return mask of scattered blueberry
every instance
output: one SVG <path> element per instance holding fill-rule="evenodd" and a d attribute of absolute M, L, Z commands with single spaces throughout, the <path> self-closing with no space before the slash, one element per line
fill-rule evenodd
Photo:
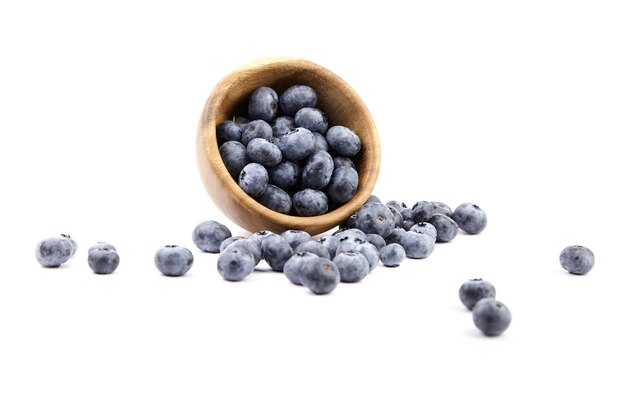
<path fill-rule="evenodd" d="M 98 248 L 88 252 L 88 264 L 94 273 L 99 274 L 112 274 L 117 268 L 119 266 L 120 258 L 116 251 L 105 248 Z"/>
<path fill-rule="evenodd" d="M 395 221 L 391 212 L 387 206 L 381 203 L 366 203 L 357 213 L 356 220 L 356 224 L 358 228 L 367 234 L 375 233 L 385 238 L 391 233 L 395 226 Z"/>
<path fill-rule="evenodd" d="M 310 290 L 315 294 L 320 295 L 327 294 L 331 292 L 336 288 L 340 281 L 340 272 L 336 264 L 328 259 L 320 258 L 310 258 L 304 262 L 299 274 L 301 284 Z"/>
<path fill-rule="evenodd" d="M 335 236 L 323 236 L 325 237 L 321 237 L 319 241 L 327 250 L 331 259 L 336 255 L 336 252 L 338 247 L 340 243 L 340 240 Z"/>
<path fill-rule="evenodd" d="M 295 252 L 307 252 L 315 254 L 321 258 L 331 259 L 330 254 L 327 248 L 321 243 L 312 239 L 307 241 L 300 243 L 295 250 Z"/>
<path fill-rule="evenodd" d="M 271 234 L 262 240 L 261 246 L 263 257 L 271 268 L 276 271 L 282 272 L 285 264 L 289 260 L 293 254 L 293 250 L 287 241 L 279 235 Z"/>
<path fill-rule="evenodd" d="M 254 241 L 261 246 L 264 239 L 269 236 L 274 235 L 274 233 L 268 230 L 262 230 L 257 232 L 256 232 L 249 237 L 250 239 Z"/>
<path fill-rule="evenodd" d="M 284 231 L 281 235 L 290 245 L 294 249 L 302 243 L 306 241 L 311 240 L 311 235 L 305 231 L 301 230 L 289 229 L 291 230 Z"/>
<path fill-rule="evenodd" d="M 215 221 L 206 221 L 197 225 L 194 229 L 192 235 L 192 239 L 195 245 L 200 249 L 207 252 L 216 253 L 220 252 L 220 247 L 223 241 L 232 236 L 230 230 L 224 225 Z"/>
<path fill-rule="evenodd" d="M 448 242 L 454 239 L 458 232 L 458 226 L 454 220 L 449 217 L 442 214 L 436 213 L 431 218 L 428 223 L 432 224 L 435 228 L 437 232 L 436 242 Z"/>
<path fill-rule="evenodd" d="M 384 238 L 377 234 L 373 234 L 371 233 L 366 235 L 366 241 L 374 245 L 379 251 L 385 246 L 386 246 L 386 242 Z"/>
<path fill-rule="evenodd" d="M 430 236 L 434 239 L 436 240 L 437 238 L 437 230 L 432 224 L 425 222 L 419 222 L 410 228 L 410 231 L 414 231 L 414 232 L 426 234 Z"/>
<path fill-rule="evenodd" d="M 347 229 L 341 229 L 332 234 L 337 237 L 341 241 L 348 239 L 353 241 L 357 239 L 361 241 L 367 241 L 367 235 L 361 230 L 357 228 L 351 228 Z"/>
<path fill-rule="evenodd" d="M 388 206 L 392 214 L 394 219 L 394 223 L 395 227 L 399 228 L 403 228 L 403 224 L 404 220 L 401 214 L 400 210 L 393 206 Z"/>
<path fill-rule="evenodd" d="M 286 276 L 293 284 L 298 285 L 302 285 L 301 280 L 302 273 L 302 269 L 307 262 L 314 258 L 319 258 L 318 256 L 312 253 L 308 252 L 298 252 L 293 254 L 293 255 L 284 265 L 283 271 Z"/>
<path fill-rule="evenodd" d="M 89 252 L 100 249 L 104 249 L 112 251 L 117 251 L 115 247 L 111 244 L 104 242 L 97 242 L 96 244 L 91 246 L 88 250 L 88 252 Z"/>
<path fill-rule="evenodd" d="M 400 212 L 405 209 L 407 208 L 406 204 L 397 200 L 392 200 L 386 203 L 386 205 L 390 207 L 393 207 Z"/>
<path fill-rule="evenodd" d="M 360 253 L 365 257 L 368 262 L 370 271 L 374 269 L 378 265 L 379 259 L 379 252 L 377 248 L 372 244 L 367 242 L 357 243 L 353 250 L 356 252 Z"/>
<path fill-rule="evenodd" d="M 78 246 L 76 241 L 68 234 L 61 234 L 61 237 L 66 239 L 69 241 L 72 248 L 72 251 L 71 256 L 72 256 L 76 253 Z"/>
<path fill-rule="evenodd" d="M 360 253 L 352 251 L 342 252 L 337 254 L 333 260 L 339 269 L 341 282 L 353 283 L 361 281 L 368 273 L 370 269 L 367 259 Z"/>
<path fill-rule="evenodd" d="M 464 306 L 469 310 L 473 309 L 477 302 L 484 298 L 495 298 L 496 294 L 496 290 L 492 283 L 479 278 L 477 279 L 472 279 L 462 284 L 459 290 L 459 297 Z"/>
<path fill-rule="evenodd" d="M 225 248 L 226 248 L 231 244 L 239 240 L 244 239 L 246 238 L 242 236 L 232 236 L 232 237 L 225 239 L 220 246 L 220 252 L 223 252 Z"/>
<path fill-rule="evenodd" d="M 561 266 L 570 273 L 578 275 L 582 275 L 588 273 L 593 267 L 595 263 L 595 257 L 592 251 L 584 246 L 575 245 L 566 247 L 561 253 L 559 258 Z"/>
<path fill-rule="evenodd" d="M 405 250 L 407 257 L 415 259 L 423 259 L 429 256 L 433 252 L 435 245 L 435 239 L 428 235 L 411 231 L 406 232 L 400 243 Z"/>
<path fill-rule="evenodd" d="M 183 275 L 189 271 L 193 264 L 194 258 L 191 251 L 184 247 L 173 245 L 167 245 L 156 252 L 154 260 L 157 268 L 163 275 L 176 277 Z"/>
<path fill-rule="evenodd" d="M 346 218 L 343 222 L 339 225 L 340 229 L 347 229 L 356 228 L 356 213 L 355 213 Z"/>
<path fill-rule="evenodd" d="M 247 250 L 241 247 L 234 247 L 231 245 L 219 254 L 217 262 L 217 270 L 221 277 L 228 281 L 240 281 L 252 273 L 255 267 L 255 260 L 253 255 Z"/>
<path fill-rule="evenodd" d="M 258 265 L 262 258 L 262 252 L 261 247 L 255 240 L 248 238 L 244 238 L 235 241 L 229 245 L 228 245 L 227 249 L 230 248 L 243 248 L 252 255 L 255 263 L 255 266 Z"/>
<path fill-rule="evenodd" d="M 482 331 L 486 336 L 498 336 L 507 329 L 510 324 L 512 317 L 510 310 L 502 303 L 492 298 L 484 298 L 477 302 L 472 311 L 473 320 L 476 327 Z"/>
<path fill-rule="evenodd" d="M 399 266 L 401 262 L 405 259 L 406 255 L 404 248 L 400 244 L 396 243 L 392 243 L 382 248 L 379 253 L 379 257 L 384 266 L 389 267 L 395 267 Z"/>
<path fill-rule="evenodd" d="M 415 204 L 412 208 L 411 215 L 412 220 L 416 223 L 428 221 L 434 213 L 434 208 L 433 204 L 429 201 L 420 201 Z"/>
<path fill-rule="evenodd" d="M 452 218 L 453 214 L 453 213 L 450 207 L 443 203 L 434 201 L 430 203 L 432 203 L 434 212 L 432 213 L 435 214 L 437 213 L 445 215 L 451 218 Z"/>
<path fill-rule="evenodd" d="M 39 242 L 36 247 L 35 253 L 37 261 L 43 266 L 52 268 L 54 267 L 58 267 L 69 260 L 72 255 L 72 246 L 69 240 L 63 237 L 52 237 Z"/>
<path fill-rule="evenodd" d="M 453 220 L 457 223 L 459 228 L 469 234 L 477 234 L 484 230 L 487 224 L 487 218 L 485 212 L 479 206 L 469 203 L 465 203 L 458 206 L 455 210 L 452 216 Z"/>
<path fill-rule="evenodd" d="M 385 239 L 386 244 L 396 243 L 401 244 L 402 244 L 402 240 L 406 234 L 408 232 L 401 227 L 394 227 L 391 232 Z"/>

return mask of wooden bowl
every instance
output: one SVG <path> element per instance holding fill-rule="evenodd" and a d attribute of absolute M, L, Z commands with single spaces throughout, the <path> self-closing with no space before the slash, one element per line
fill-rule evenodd
<path fill-rule="evenodd" d="M 354 90 L 342 79 L 324 67 L 302 59 L 282 57 L 258 60 L 240 67 L 223 78 L 213 90 L 205 105 L 198 130 L 197 141 L 197 157 L 202 180 L 211 198 L 224 214 L 241 227 L 251 232 L 269 230 L 278 233 L 288 229 L 302 229 L 313 235 L 321 233 L 336 226 L 360 208 L 371 194 L 378 176 L 380 167 L 380 146 L 377 130 L 368 109 Z M 343 205 L 323 215 L 308 217 L 301 217 L 282 214 L 265 207 L 244 192 L 230 175 L 221 159 L 216 133 L 216 125 L 235 116 L 247 114 L 247 102 L 251 93 L 260 86 L 270 86 L 280 95 L 286 88 L 298 84 L 310 85 L 317 93 L 319 108 L 326 113 L 331 125 L 343 125 L 355 131 L 362 141 L 362 149 L 354 160 L 359 174 L 359 185 L 352 199 Z"/>

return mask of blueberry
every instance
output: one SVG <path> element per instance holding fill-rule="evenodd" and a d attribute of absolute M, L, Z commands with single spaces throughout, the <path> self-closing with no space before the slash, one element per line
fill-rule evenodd
<path fill-rule="evenodd" d="M 433 213 L 433 214 L 438 213 L 445 215 L 451 218 L 452 218 L 453 214 L 453 213 L 450 207 L 443 203 L 434 201 L 430 203 L 432 203 L 434 212 Z"/>
<path fill-rule="evenodd" d="M 314 137 L 314 152 L 321 151 L 328 151 L 329 147 L 327 142 L 323 135 L 317 132 L 312 132 Z"/>
<path fill-rule="evenodd" d="M 342 156 L 333 156 L 333 161 L 335 169 L 340 169 L 338 168 L 344 167 L 351 168 L 356 170 L 356 167 L 354 163 L 350 158 Z"/>
<path fill-rule="evenodd" d="M 295 114 L 294 119 L 295 122 L 298 127 L 303 127 L 313 132 L 317 132 L 323 134 L 325 134 L 328 129 L 328 121 L 326 115 L 320 110 L 316 108 L 307 107 L 301 109 Z"/>
<path fill-rule="evenodd" d="M 272 234 L 263 239 L 261 246 L 263 257 L 271 268 L 276 271 L 282 272 L 285 264 L 293 254 L 293 250 L 287 241 L 279 235 Z"/>
<path fill-rule="evenodd" d="M 235 179 L 237 179 L 241 171 L 249 162 L 246 152 L 245 146 L 239 142 L 229 141 L 221 145 L 219 149 L 223 162 L 231 176 Z"/>
<path fill-rule="evenodd" d="M 419 233 L 426 234 L 430 236 L 434 239 L 436 240 L 437 238 L 437 230 L 432 224 L 425 222 L 419 222 L 410 228 L 410 231 L 413 231 Z"/>
<path fill-rule="evenodd" d="M 88 252 L 89 252 L 100 249 L 104 249 L 112 251 L 117 251 L 115 247 L 111 244 L 103 242 L 97 242 L 96 244 L 91 246 L 88 250 Z"/>
<path fill-rule="evenodd" d="M 336 255 L 337 248 L 340 244 L 340 240 L 335 236 L 323 236 L 325 237 L 321 237 L 319 241 L 327 250 L 331 259 Z"/>
<path fill-rule="evenodd" d="M 273 167 L 279 164 L 282 160 L 282 154 L 277 145 L 265 139 L 257 138 L 250 141 L 246 149 L 246 153 L 249 160 L 260 164 L 266 167 Z"/>
<path fill-rule="evenodd" d="M 372 244 L 380 251 L 386 244 L 385 239 L 381 236 L 377 234 L 367 234 L 366 237 L 366 241 Z"/>
<path fill-rule="evenodd" d="M 248 238 L 254 241 L 260 246 L 262 246 L 262 243 L 265 238 L 269 236 L 274 235 L 274 233 L 268 230 L 263 230 L 256 232 Z"/>
<path fill-rule="evenodd" d="M 394 219 L 394 223 L 395 227 L 403 228 L 403 222 L 404 220 L 401 214 L 400 210 L 393 206 L 388 206 L 392 214 Z"/>
<path fill-rule="evenodd" d="M 306 252 L 313 253 L 322 258 L 330 259 L 330 254 L 326 247 L 321 243 L 312 239 L 307 241 L 300 243 L 295 250 L 295 252 Z"/>
<path fill-rule="evenodd" d="M 296 128 L 295 122 L 293 118 L 288 116 L 280 116 L 274 120 L 272 127 L 274 137 L 279 137 L 284 135 L 291 130 Z"/>
<path fill-rule="evenodd" d="M 406 204 L 397 200 L 392 200 L 388 202 L 387 201 L 386 205 L 392 207 L 393 207 L 400 212 L 406 208 L 407 208 Z"/>
<path fill-rule="evenodd" d="M 283 190 L 282 189 L 270 184 L 263 193 L 258 199 L 259 202 L 266 207 L 274 211 L 284 214 L 289 214 L 292 208 L 292 202 L 291 198 L 288 193 Z"/>
<path fill-rule="evenodd" d="M 240 187 L 249 195 L 253 197 L 258 197 L 264 192 L 268 185 L 269 177 L 266 168 L 257 163 L 249 163 L 240 171 L 238 183 Z"/>
<path fill-rule="evenodd" d="M 434 207 L 430 201 L 420 201 L 415 204 L 412 208 L 411 217 L 415 223 L 428 221 L 434 213 Z"/>
<path fill-rule="evenodd" d="M 229 229 L 221 223 L 214 221 L 206 221 L 197 225 L 194 229 L 192 235 L 192 239 L 195 245 L 200 249 L 207 252 L 216 253 L 220 252 L 220 246 L 224 240 L 231 237 L 232 235 Z"/>
<path fill-rule="evenodd" d="M 367 234 L 374 233 L 386 238 L 392 231 L 395 225 L 395 221 L 391 212 L 387 206 L 381 203 L 367 203 L 357 212 L 356 221 L 357 227 Z"/>
<path fill-rule="evenodd" d="M 317 103 L 317 96 L 315 92 L 311 87 L 302 85 L 294 85 L 283 92 L 279 97 L 280 106 L 284 114 L 291 116 L 295 115 L 298 110 L 307 107 L 315 107 Z"/>
<path fill-rule="evenodd" d="M 458 232 L 458 226 L 454 220 L 449 217 L 442 214 L 436 213 L 431 218 L 429 221 L 435 228 L 437 232 L 436 242 L 448 242 L 454 239 Z"/>
<path fill-rule="evenodd" d="M 320 258 L 311 258 L 304 262 L 300 272 L 300 278 L 301 284 L 307 288 L 315 294 L 320 295 L 331 293 L 336 288 L 340 281 L 340 273 L 337 265 L 328 259 Z"/>
<path fill-rule="evenodd" d="M 253 255 L 247 250 L 241 247 L 234 247 L 231 245 L 219 254 L 217 262 L 217 268 L 218 272 L 222 278 L 228 281 L 240 281 L 252 273 L 255 267 L 255 260 Z"/>
<path fill-rule="evenodd" d="M 408 208 L 403 208 L 400 212 L 403 218 L 403 220 L 412 220 L 412 209 Z"/>
<path fill-rule="evenodd" d="M 415 221 L 414 223 L 413 220 L 409 219 L 410 220 L 404 220 L 401 227 L 405 230 L 408 231 L 415 225 Z"/>
<path fill-rule="evenodd" d="M 88 264 L 94 273 L 99 274 L 112 274 L 117 268 L 119 266 L 120 258 L 116 251 L 104 248 L 100 248 L 88 252 Z"/>
<path fill-rule="evenodd" d="M 318 256 L 312 253 L 308 252 L 298 252 L 293 254 L 293 255 L 284 265 L 283 271 L 286 276 L 293 284 L 298 285 L 302 285 L 301 280 L 302 273 L 302 269 L 307 262 L 315 258 L 319 258 Z"/>
<path fill-rule="evenodd" d="M 350 157 L 354 156 L 359 153 L 361 146 L 361 141 L 355 132 L 344 126 L 332 126 L 326 133 L 326 139 L 332 149 L 340 155 Z"/>
<path fill-rule="evenodd" d="M 342 204 L 348 202 L 354 195 L 358 186 L 359 178 L 357 171 L 351 168 L 345 167 L 341 167 L 334 170 L 326 190 L 330 199 L 335 203 Z"/>
<path fill-rule="evenodd" d="M 76 241 L 68 234 L 61 234 L 61 237 L 67 239 L 69 242 L 72 248 L 71 255 L 72 256 L 76 253 L 78 246 Z"/>
<path fill-rule="evenodd" d="M 278 187 L 284 190 L 288 190 L 291 189 L 300 183 L 301 173 L 301 169 L 299 165 L 289 160 L 284 160 L 279 164 L 272 168 L 268 169 L 269 183 Z"/>
<path fill-rule="evenodd" d="M 396 243 L 391 243 L 381 249 L 379 253 L 379 257 L 382 263 L 387 267 L 397 267 L 404 260 L 406 256 L 404 248 L 400 244 Z"/>
<path fill-rule="evenodd" d="M 354 241 L 358 239 L 363 242 L 367 241 L 367 237 L 365 233 L 361 230 L 357 228 L 350 228 L 348 229 L 337 230 L 333 235 L 337 237 L 340 241 L 344 241 L 347 239 Z"/>
<path fill-rule="evenodd" d="M 284 231 L 281 235 L 290 245 L 294 249 L 300 244 L 306 241 L 311 240 L 311 235 L 305 231 L 299 230 L 289 229 L 291 230 Z"/>
<path fill-rule="evenodd" d="M 361 281 L 368 273 L 370 269 L 367 259 L 360 253 L 352 251 L 342 252 L 337 254 L 333 260 L 339 269 L 341 282 L 353 283 Z"/>
<path fill-rule="evenodd" d="M 410 231 L 406 232 L 400 243 L 405 250 L 407 258 L 420 259 L 426 258 L 433 252 L 435 245 L 435 239 L 428 235 Z"/>
<path fill-rule="evenodd" d="M 357 227 L 356 224 L 356 212 L 345 219 L 339 226 L 340 230 L 355 228 Z"/>
<path fill-rule="evenodd" d="M 249 238 L 243 238 L 245 239 L 240 239 L 233 242 L 225 249 L 232 248 L 241 248 L 249 252 L 253 257 L 255 264 L 255 266 L 258 265 L 262 258 L 262 252 L 261 247 L 256 241 Z"/>
<path fill-rule="evenodd" d="M 39 242 L 36 247 L 35 253 L 37 261 L 44 267 L 58 267 L 69 260 L 72 255 L 72 246 L 69 240 L 63 237 L 52 237 Z"/>
<path fill-rule="evenodd" d="M 216 131 L 219 143 L 223 143 L 229 141 L 241 141 L 242 129 L 238 124 L 233 121 L 227 120 L 217 125 Z"/>
<path fill-rule="evenodd" d="M 385 239 L 386 244 L 396 243 L 401 244 L 402 244 L 402 240 L 406 234 L 408 232 L 401 227 L 394 227 L 391 232 Z"/>
<path fill-rule="evenodd" d="M 328 211 L 328 199 L 322 191 L 310 189 L 305 189 L 298 192 L 293 195 L 292 202 L 294 209 L 299 216 L 315 216 L 323 214 Z"/>
<path fill-rule="evenodd" d="M 294 161 L 298 161 L 306 158 L 313 153 L 315 146 L 315 140 L 313 134 L 307 129 L 299 127 L 291 130 L 288 133 L 276 139 L 276 143 L 283 155 L 283 158 Z"/>
<path fill-rule="evenodd" d="M 273 133 L 272 128 L 266 121 L 262 120 L 254 120 L 245 125 L 247 126 L 242 131 L 241 139 L 241 143 L 247 147 L 249 143 L 252 139 L 258 138 L 262 138 L 268 140 L 273 139 Z"/>
<path fill-rule="evenodd" d="M 495 298 L 496 294 L 496 290 L 492 283 L 479 278 L 477 279 L 472 279 L 462 284 L 459 290 L 459 297 L 464 306 L 469 310 L 473 309 L 477 302 L 484 298 Z"/>
<path fill-rule="evenodd" d="M 173 245 L 167 245 L 156 252 L 154 260 L 157 268 L 161 273 L 167 276 L 181 276 L 189 271 L 193 264 L 194 258 L 192 252 L 184 247 Z"/>
<path fill-rule="evenodd" d="M 248 116 L 253 119 L 261 119 L 268 122 L 275 118 L 278 110 L 278 96 L 275 91 L 271 88 L 264 86 L 256 89 L 251 95 L 248 104 Z"/>
<path fill-rule="evenodd" d="M 493 298 L 484 298 L 477 302 L 472 311 L 473 320 L 476 327 L 482 331 L 486 336 L 498 336 L 507 329 L 510 324 L 512 318 L 510 310 L 503 304 Z"/>
<path fill-rule="evenodd" d="M 233 119 L 234 123 L 238 125 L 242 131 L 242 132 L 250 121 L 250 120 L 246 118 L 241 116 L 238 116 Z"/>
<path fill-rule="evenodd" d="M 312 154 L 307 160 L 302 172 L 302 183 L 304 187 L 320 190 L 326 187 L 330 183 L 334 168 L 333 160 L 329 153 L 325 151 L 319 151 Z"/>
<path fill-rule="evenodd" d="M 340 242 L 336 250 L 335 256 L 340 253 L 351 251 L 354 251 L 354 248 L 358 245 L 365 242 L 360 239 L 350 240 L 352 239 L 345 238 L 344 240 L 340 240 Z"/>
<path fill-rule="evenodd" d="M 561 266 L 570 273 L 578 275 L 582 275 L 588 273 L 593 267 L 595 263 L 595 257 L 592 251 L 584 246 L 575 245 L 566 247 L 561 253 L 559 258 Z"/>
<path fill-rule="evenodd" d="M 379 259 L 379 252 L 377 248 L 372 244 L 367 242 L 362 242 L 364 243 L 359 243 L 354 247 L 353 251 L 360 253 L 367 259 L 369 266 L 370 271 L 374 269 L 378 265 Z"/>
<path fill-rule="evenodd" d="M 370 195 L 367 200 L 366 203 L 373 203 L 371 202 L 381 203 L 381 202 L 380 198 L 375 195 Z M 336 157 L 339 158 L 345 158 L 343 157 Z M 354 166 L 353 167 L 354 169 Z"/>
<path fill-rule="evenodd" d="M 234 237 L 230 237 L 224 240 L 220 246 L 220 252 L 222 252 L 231 244 L 239 240 L 244 239 L 246 238 L 242 236 L 232 236 Z"/>
<path fill-rule="evenodd" d="M 484 230 L 487 224 L 487 218 L 485 212 L 479 206 L 468 203 L 463 203 L 456 208 L 452 217 L 457 224 L 459 228 L 469 234 L 477 234 Z"/>

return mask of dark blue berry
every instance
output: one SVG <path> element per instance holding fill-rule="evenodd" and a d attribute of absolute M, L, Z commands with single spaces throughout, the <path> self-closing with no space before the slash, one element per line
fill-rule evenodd
<path fill-rule="evenodd" d="M 267 187 L 269 178 L 266 168 L 257 163 L 249 163 L 240 171 L 238 183 L 240 187 L 249 195 L 253 197 L 258 197 L 264 192 Z"/>
<path fill-rule="evenodd" d="M 249 162 L 246 152 L 246 148 L 241 142 L 229 141 L 221 145 L 219 149 L 223 162 L 231 176 L 235 179 L 237 179 L 241 171 Z"/>
<path fill-rule="evenodd" d="M 355 193 L 358 186 L 359 178 L 357 171 L 351 168 L 345 167 L 335 168 L 334 170 L 326 190 L 330 199 L 335 203 L 339 204 L 343 204 L 349 201 Z"/>
<path fill-rule="evenodd" d="M 469 203 L 463 203 L 457 207 L 453 213 L 452 217 L 457 224 L 459 228 L 469 234 L 477 234 L 484 230 L 487 224 L 487 220 L 486 213 L 479 206 Z"/>
<path fill-rule="evenodd" d="M 271 268 L 276 271 L 282 272 L 285 264 L 293 254 L 293 250 L 287 241 L 278 235 L 272 234 L 263 239 L 261 246 L 263 257 Z"/>
<path fill-rule="evenodd" d="M 282 160 L 282 154 L 279 148 L 273 143 L 265 139 L 257 138 L 250 141 L 247 147 L 246 151 L 249 161 L 256 162 L 266 167 L 273 167 L 279 164 Z"/>
<path fill-rule="evenodd" d="M 163 275 L 176 277 L 183 275 L 189 271 L 193 264 L 194 258 L 192 252 L 187 248 L 175 245 L 167 245 L 157 251 L 154 258 L 156 267 Z"/>
<path fill-rule="evenodd" d="M 459 297 L 464 306 L 469 310 L 473 309 L 477 302 L 484 298 L 495 298 L 496 294 L 496 290 L 492 283 L 479 278 L 477 279 L 472 279 L 462 284 L 459 290 Z"/>
<path fill-rule="evenodd" d="M 340 240 L 335 236 L 323 236 L 325 237 L 321 237 L 319 241 L 327 250 L 331 259 L 336 255 L 337 248 L 340 244 Z"/>
<path fill-rule="evenodd" d="M 272 128 L 266 121 L 262 120 L 254 120 L 245 125 L 247 126 L 242 131 L 241 139 L 241 143 L 246 146 L 248 145 L 251 140 L 258 138 L 262 138 L 268 140 L 273 139 L 273 133 Z"/>
<path fill-rule="evenodd" d="M 355 132 L 344 126 L 332 126 L 326 133 L 326 138 L 331 148 L 340 155 L 350 157 L 354 156 L 359 153 L 361 146 L 361 141 Z"/>
<path fill-rule="evenodd" d="M 570 273 L 578 275 L 582 275 L 588 273 L 593 267 L 595 263 L 595 257 L 592 251 L 584 246 L 575 245 L 566 247 L 561 253 L 559 258 L 561 266 Z"/>
<path fill-rule="evenodd" d="M 431 218 L 429 221 L 435 228 L 437 232 L 436 242 L 448 242 L 454 239 L 458 232 L 458 226 L 454 220 L 449 217 L 442 214 L 436 213 Z"/>
<path fill-rule="evenodd" d="M 291 258 L 290 257 L 284 265 L 283 270 L 285 275 L 293 284 L 298 285 L 302 285 L 301 280 L 302 273 L 302 269 L 307 262 L 314 258 L 319 258 L 318 256 L 312 253 L 308 252 L 298 252 L 293 254 Z"/>
<path fill-rule="evenodd" d="M 305 231 L 301 230 L 290 229 L 283 232 L 281 235 L 290 245 L 294 249 L 300 244 L 306 241 L 311 240 L 311 235 Z"/>
<path fill-rule="evenodd" d="M 325 134 L 328 129 L 328 121 L 326 116 L 320 109 L 307 107 L 301 109 L 295 114 L 294 119 L 296 126 L 303 127 L 313 132 L 317 132 L 323 134 Z"/>
<path fill-rule="evenodd" d="M 319 151 L 312 154 L 307 160 L 302 172 L 302 183 L 304 187 L 320 190 L 326 187 L 330 183 L 334 168 L 333 160 L 329 153 L 325 151 Z"/>
<path fill-rule="evenodd" d="M 330 255 L 328 249 L 321 243 L 312 239 L 307 241 L 300 243 L 295 250 L 295 252 L 309 252 L 315 254 L 321 258 L 325 258 L 330 259 Z"/>
<path fill-rule="evenodd" d="M 320 258 L 310 258 L 303 262 L 303 266 L 300 270 L 300 278 L 301 284 L 310 290 L 315 294 L 320 295 L 331 293 L 336 288 L 340 281 L 340 272 L 336 264 L 335 264 L 328 259 Z"/>
<path fill-rule="evenodd" d="M 278 110 L 278 97 L 276 93 L 273 89 L 264 86 L 258 88 L 251 94 L 248 105 L 248 116 L 252 119 L 260 119 L 268 122 L 275 118 Z"/>
<path fill-rule="evenodd" d="M 217 133 L 217 138 L 220 144 L 229 141 L 241 141 L 242 129 L 238 124 L 231 120 L 227 120 L 219 124 L 216 129 Z"/>
<path fill-rule="evenodd" d="M 274 120 L 272 127 L 274 137 L 279 137 L 284 135 L 291 130 L 296 128 L 295 122 L 293 118 L 288 116 L 280 116 Z"/>
<path fill-rule="evenodd" d="M 371 233 L 366 235 L 366 241 L 374 245 L 379 251 L 386 245 L 385 239 L 381 236 L 377 234 L 376 234 Z"/>
<path fill-rule="evenodd" d="M 476 327 L 482 331 L 486 336 L 498 336 L 507 329 L 510 324 L 512 317 L 510 310 L 503 304 L 493 298 L 484 298 L 477 302 L 472 311 L 473 320 Z"/>
<path fill-rule="evenodd" d="M 52 237 L 39 242 L 36 247 L 35 253 L 37 261 L 44 267 L 58 267 L 69 260 L 72 255 L 72 246 L 69 240 L 63 237 Z"/>
<path fill-rule="evenodd" d="M 276 139 L 276 143 L 283 155 L 283 158 L 295 161 L 299 161 L 306 158 L 313 153 L 315 146 L 315 140 L 313 134 L 307 129 L 299 127 L 290 131 L 284 135 Z"/>
<path fill-rule="evenodd" d="M 94 273 L 99 274 L 112 274 L 117 268 L 119 266 L 120 258 L 117 252 L 113 250 L 103 248 L 99 248 L 88 252 L 88 264 Z"/>
<path fill-rule="evenodd" d="M 412 220 L 416 223 L 421 222 L 426 222 L 431 218 L 434 213 L 434 207 L 430 201 L 420 201 L 415 204 L 412 208 L 411 215 Z"/>
<path fill-rule="evenodd" d="M 327 142 L 323 135 L 317 132 L 312 132 L 314 136 L 314 152 L 321 151 L 328 151 L 329 147 Z"/>
<path fill-rule="evenodd" d="M 268 169 L 269 183 L 278 187 L 284 190 L 289 190 L 291 189 L 300 183 L 301 173 L 301 169 L 299 165 L 289 160 L 283 160 L 281 163 L 274 167 Z"/>
<path fill-rule="evenodd" d="M 392 243 L 380 249 L 379 255 L 381 262 L 387 267 L 397 267 L 404 260 L 406 256 L 404 248 L 400 244 L 396 243 Z"/>
<path fill-rule="evenodd" d="M 305 189 L 294 194 L 292 200 L 292 204 L 296 212 L 300 216 L 315 216 L 323 214 L 328 211 L 328 198 L 322 191 L 310 189 Z"/>
<path fill-rule="evenodd" d="M 224 240 L 231 237 L 232 235 L 229 229 L 224 225 L 215 221 L 206 221 L 197 225 L 194 229 L 192 235 L 192 239 L 195 245 L 200 249 L 207 252 L 218 253 L 221 245 Z"/>
<path fill-rule="evenodd" d="M 400 243 L 405 250 L 407 258 L 420 259 L 426 258 L 433 252 L 435 245 L 435 239 L 428 235 L 410 231 L 404 234 Z"/>
<path fill-rule="evenodd" d="M 342 167 L 346 167 L 351 168 L 356 170 L 356 167 L 354 163 L 350 158 L 343 156 L 333 156 L 333 161 L 335 169 L 338 169 Z"/>
<path fill-rule="evenodd" d="M 361 281 L 368 273 L 370 269 L 367 259 L 360 253 L 352 251 L 342 252 L 337 254 L 333 260 L 339 269 L 341 282 L 353 283 Z"/>
<path fill-rule="evenodd" d="M 395 221 L 391 212 L 387 206 L 381 203 L 367 203 L 357 212 L 356 219 L 356 224 L 358 228 L 367 234 L 377 234 L 385 238 L 391 233 L 395 226 Z"/>
<path fill-rule="evenodd" d="M 290 116 L 294 116 L 298 110 L 307 107 L 315 107 L 317 103 L 317 96 L 314 90 L 310 87 L 302 85 L 296 85 L 289 88 L 282 93 L 279 98 L 280 106 L 284 114 Z"/>
<path fill-rule="evenodd" d="M 292 200 L 288 193 L 280 188 L 270 184 L 267 187 L 263 193 L 258 199 L 259 202 L 266 207 L 274 211 L 284 214 L 289 214 L 292 208 Z"/>
<path fill-rule="evenodd" d="M 217 262 L 217 270 L 221 277 L 228 281 L 240 281 L 252 273 L 255 267 L 255 260 L 253 255 L 249 251 L 244 248 L 238 247 L 234 247 L 231 245 L 219 254 Z"/>

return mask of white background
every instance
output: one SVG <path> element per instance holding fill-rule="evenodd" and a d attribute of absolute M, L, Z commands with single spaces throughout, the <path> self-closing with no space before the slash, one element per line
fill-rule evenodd
<path fill-rule="evenodd" d="M 620 148 L 626 137 L 626 13 L 622 1 L 415 1 L 411 7 L 392 1 L 348 5 L 344 2 L 131 2 L 5 1 L 0 6 L 0 176 L 2 184 L 0 311 L 0 416 L 125 416 L 516 415 L 625 415 L 622 399 L 626 370 L 624 332 L 624 154 Z M 195 131 L 204 102 L 219 79 L 246 61 L 269 55 L 297 56 L 317 62 L 341 76 L 357 90 L 377 121 L 384 159 L 376 193 L 384 200 L 440 200 L 454 207 L 465 201 L 481 204 L 489 216 L 488 228 L 479 236 L 460 235 L 452 243 L 438 246 L 429 260 L 408 260 L 398 269 L 379 268 L 357 285 L 341 285 L 328 297 L 315 297 L 275 273 L 256 273 L 240 283 L 226 283 L 215 273 L 216 256 L 201 253 L 191 244 L 191 229 L 202 220 L 213 219 L 226 223 L 236 235 L 243 232 L 215 208 L 201 185 L 195 161 Z M 499 338 L 483 338 L 458 300 L 458 286 L 473 276 L 490 280 L 514 315 L 510 329 Z M 32 255 L 38 240 L 61 233 L 72 233 L 81 247 L 74 258 L 57 270 L 43 269 Z M 192 248 L 197 262 L 184 279 L 162 277 L 153 266 L 153 253 L 170 242 Z M 596 254 L 596 268 L 585 277 L 567 275 L 558 264 L 560 249 L 571 244 L 588 245 Z M 101 239 L 117 246 L 122 261 L 112 276 L 96 276 L 87 268 L 86 249 Z"/>

